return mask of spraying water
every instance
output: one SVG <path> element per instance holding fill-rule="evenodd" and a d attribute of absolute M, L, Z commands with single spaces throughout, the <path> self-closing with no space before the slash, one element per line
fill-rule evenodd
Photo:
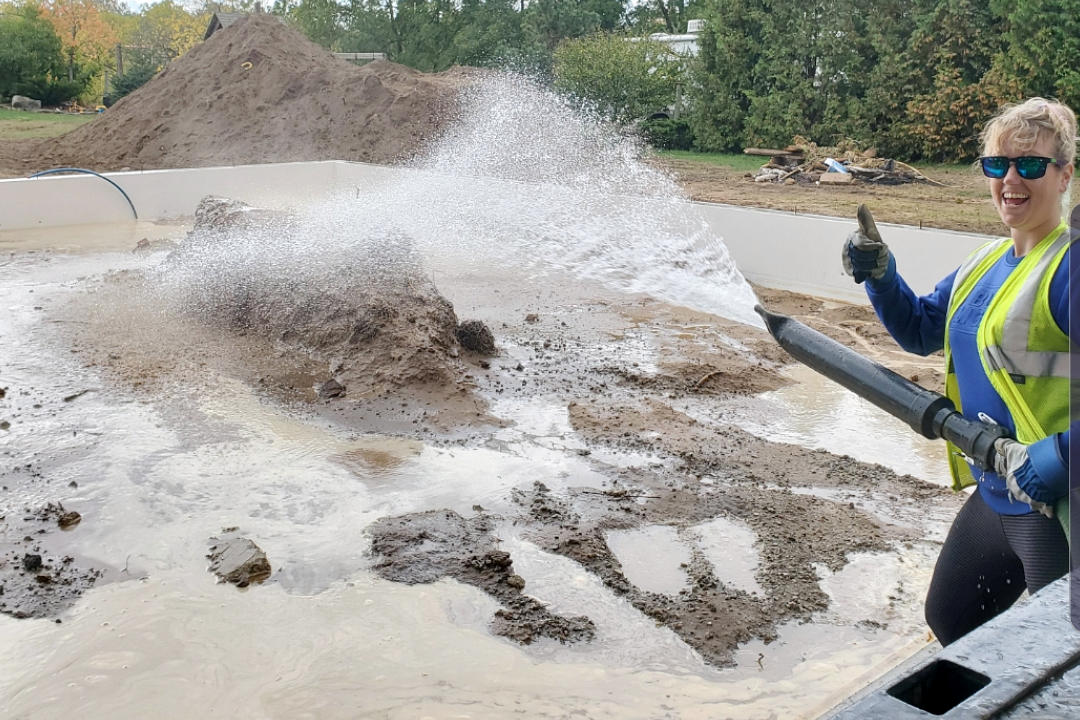
<path fill-rule="evenodd" d="M 671 178 L 644 162 L 642 144 L 525 77 L 493 73 L 462 92 L 457 119 L 445 134 L 392 182 L 378 188 L 362 188 L 307 209 L 299 223 L 236 234 L 228 242 L 208 244 L 173 266 L 161 281 L 201 305 L 225 292 L 234 298 L 236 287 L 272 289 L 275 296 L 326 291 L 337 294 L 343 285 L 357 280 L 357 269 L 380 264 L 391 246 L 394 258 L 434 249 L 468 263 L 481 259 L 492 264 L 525 265 L 540 276 L 554 270 L 597 280 L 619 291 L 639 293 L 761 327 L 753 292 L 717 236 Z"/>
<path fill-rule="evenodd" d="M 723 244 L 672 179 L 643 161 L 641 144 L 551 92 L 522 77 L 503 74 L 478 83 L 462 98 L 460 119 L 419 164 L 426 169 L 475 179 L 473 183 L 448 180 L 441 185 L 452 207 L 439 208 L 465 226 L 475 217 L 483 227 L 499 228 L 516 241 L 507 246 L 504 238 L 494 234 L 474 239 L 482 253 L 509 251 L 536 264 L 557 267 L 585 277 L 597 278 L 620 290 L 646 294 L 758 326 L 753 291 L 736 267 Z M 470 185 L 483 192 L 468 193 Z"/>

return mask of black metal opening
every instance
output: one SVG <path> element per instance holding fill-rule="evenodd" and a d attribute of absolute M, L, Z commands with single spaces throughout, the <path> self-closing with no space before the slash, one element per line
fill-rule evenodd
<path fill-rule="evenodd" d="M 990 683 L 990 678 L 978 672 L 947 660 L 935 660 L 914 674 L 900 681 L 886 691 L 889 695 L 933 715 L 942 715 L 956 706 Z"/>

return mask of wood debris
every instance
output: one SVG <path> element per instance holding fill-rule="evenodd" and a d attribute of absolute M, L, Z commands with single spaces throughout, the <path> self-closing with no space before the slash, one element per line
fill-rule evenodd
<path fill-rule="evenodd" d="M 841 185 L 846 184 L 864 184 L 893 185 L 917 182 L 940 186 L 944 184 L 932 180 L 913 167 L 897 160 L 877 157 L 875 149 L 858 150 L 851 143 L 834 147 L 821 147 L 798 136 L 784 149 L 756 148 L 744 148 L 744 154 L 769 157 L 769 161 L 760 168 L 756 174 L 748 174 L 756 183 L 815 184 Z"/>

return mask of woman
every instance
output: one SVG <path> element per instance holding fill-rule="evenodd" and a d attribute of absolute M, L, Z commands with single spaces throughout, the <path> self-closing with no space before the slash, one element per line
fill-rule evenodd
<path fill-rule="evenodd" d="M 983 156 L 979 160 L 995 206 L 1011 237 L 983 245 L 928 295 L 917 297 L 898 274 L 896 261 L 880 237 L 868 211 L 860 207 L 860 229 L 846 241 L 843 256 L 846 272 L 862 283 L 882 323 L 905 350 L 924 355 L 944 348 L 946 363 L 946 394 L 967 417 L 1006 425 L 1012 439 L 998 440 L 996 472 L 984 472 L 966 462 L 955 446 L 948 449 L 954 488 L 977 485 L 955 519 L 936 564 L 926 603 L 926 622 L 945 646 L 1009 607 L 1026 588 L 1032 594 L 1068 571 L 1069 551 L 1066 535 L 1053 510 L 1056 503 L 1063 513 L 1068 492 L 1069 412 L 1069 279 L 1080 289 L 1080 273 L 1070 271 L 1070 227 L 1062 219 L 1074 171 L 1077 125 L 1072 109 L 1037 97 L 1005 109 L 988 123 L 982 134 Z M 1080 327 L 1080 318 L 1072 317 L 1073 331 Z"/>

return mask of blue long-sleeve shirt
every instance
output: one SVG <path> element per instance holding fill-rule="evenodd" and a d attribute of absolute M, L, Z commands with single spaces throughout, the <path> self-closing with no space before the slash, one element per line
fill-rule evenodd
<path fill-rule="evenodd" d="M 976 284 L 972 291 L 954 314 L 950 326 L 950 346 L 960 394 L 960 405 L 966 418 L 979 419 L 979 412 L 1007 427 L 1015 437 L 1015 423 L 1005 404 L 991 384 L 983 369 L 976 339 L 977 329 L 989 302 L 1020 261 L 1011 248 Z M 889 269 L 881 279 L 866 281 L 867 294 L 881 322 L 903 349 L 916 354 L 927 355 L 943 347 L 947 312 L 956 270 L 939 282 L 929 295 L 917 296 L 896 272 L 895 259 L 890 259 Z M 1079 423 L 1073 423 L 1069 429 L 1030 446 L 1032 461 L 1038 463 L 1039 475 L 1055 499 L 1068 493 L 1068 459 L 1070 431 Z M 1080 289 L 1080 261 L 1074 269 L 1069 257 L 1069 249 L 1050 283 L 1050 307 L 1055 321 L 1062 330 L 1080 339 L 1080 313 L 1069 313 L 1069 283 Z M 989 506 L 1000 514 L 1016 515 L 1032 512 L 1027 504 L 1013 501 L 1009 498 L 1004 479 L 995 473 L 976 471 L 979 490 Z"/>

